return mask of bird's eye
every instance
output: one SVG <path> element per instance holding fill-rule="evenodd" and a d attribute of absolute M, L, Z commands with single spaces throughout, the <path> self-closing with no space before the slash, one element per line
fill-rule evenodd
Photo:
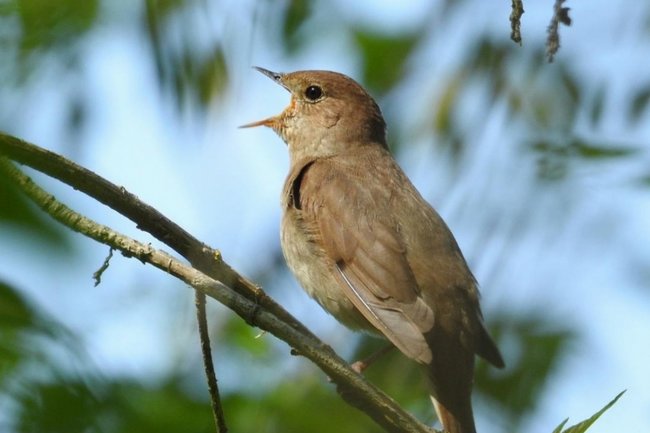
<path fill-rule="evenodd" d="M 308 100 L 312 101 L 316 101 L 317 100 L 321 97 L 323 93 L 321 87 L 320 87 L 316 85 L 310 85 L 305 91 L 305 96 Z"/>

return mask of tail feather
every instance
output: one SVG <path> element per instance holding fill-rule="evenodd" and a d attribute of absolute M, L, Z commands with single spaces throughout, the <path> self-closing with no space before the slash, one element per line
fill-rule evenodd
<path fill-rule="evenodd" d="M 448 433 L 476 433 L 471 404 L 466 405 L 462 408 L 458 408 L 454 413 L 437 401 L 434 396 L 430 396 L 436 412 L 445 432 Z"/>
<path fill-rule="evenodd" d="M 463 349 L 459 344 L 441 344 L 436 347 L 443 347 L 447 350 L 436 351 L 431 363 L 426 366 L 431 387 L 431 398 L 436 412 L 445 432 L 450 433 L 476 433 L 472 408 L 471 397 L 473 384 L 474 362 L 475 357 L 474 353 Z M 443 339 L 439 338 L 442 343 L 447 343 Z"/>

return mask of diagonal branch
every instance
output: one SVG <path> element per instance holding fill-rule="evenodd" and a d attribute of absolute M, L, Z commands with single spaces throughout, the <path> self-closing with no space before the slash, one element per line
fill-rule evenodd
<path fill-rule="evenodd" d="M 290 345 L 295 352 L 309 359 L 328 375 L 336 385 L 341 396 L 351 405 L 364 412 L 385 430 L 391 432 L 433 432 L 430 428 L 422 424 L 405 411 L 395 402 L 359 375 L 328 346 L 324 344 L 288 313 L 252 284 L 239 275 L 220 259 L 216 251 L 208 248 L 154 209 L 141 202 L 133 195 L 89 171 L 72 163 L 59 155 L 49 152 L 10 136 L 0 133 L 0 153 L 54 176 L 101 201 L 115 203 L 125 216 L 137 215 L 139 227 L 151 227 L 160 235 L 164 235 L 164 242 L 169 245 L 186 246 L 185 252 L 198 264 L 207 269 L 206 273 L 184 264 L 166 253 L 122 235 L 75 212 L 58 202 L 34 183 L 11 163 L 0 158 L 0 168 L 9 173 L 23 191 L 45 211 L 58 221 L 76 231 L 121 251 L 125 256 L 134 257 L 176 277 L 228 307 L 250 324 L 267 331 Z M 208 272 L 225 276 L 225 281 L 207 274 Z M 244 295 L 236 291 L 234 287 L 244 291 Z M 200 252 L 193 251 L 198 245 Z"/>
<path fill-rule="evenodd" d="M 252 282 L 239 274 L 222 260 L 220 252 L 203 243 L 151 206 L 143 202 L 135 195 L 60 155 L 14 137 L 0 132 L 0 153 L 15 161 L 33 168 L 65 183 L 106 205 L 136 223 L 138 228 L 149 233 L 184 257 L 195 268 L 233 288 L 237 292 L 259 304 L 306 335 L 314 336 L 308 329 Z"/>

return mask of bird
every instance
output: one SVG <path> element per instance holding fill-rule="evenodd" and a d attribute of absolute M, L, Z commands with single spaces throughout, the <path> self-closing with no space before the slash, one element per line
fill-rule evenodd
<path fill-rule="evenodd" d="M 281 248 L 288 266 L 307 293 L 340 322 L 350 328 L 384 337 L 405 355 L 424 367 L 429 381 L 433 406 L 445 431 L 449 433 L 476 433 L 471 400 L 476 354 L 500 369 L 505 366 L 502 355 L 486 329 L 479 303 L 478 285 L 452 233 L 441 217 L 416 189 L 389 151 L 386 134 L 386 124 L 378 104 L 360 84 L 344 74 L 322 70 L 308 70 L 280 73 L 254 67 L 291 94 L 290 105 L 278 115 L 247 124 L 241 127 L 268 126 L 287 144 L 289 156 L 289 170 L 282 192 Z"/>

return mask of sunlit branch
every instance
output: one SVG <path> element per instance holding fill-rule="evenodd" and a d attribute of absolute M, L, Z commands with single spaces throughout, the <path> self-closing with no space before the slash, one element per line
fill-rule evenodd
<path fill-rule="evenodd" d="M 128 257 L 133 257 L 150 264 L 177 278 L 228 307 L 250 324 L 267 331 L 290 345 L 294 352 L 311 360 L 335 383 L 340 394 L 349 404 L 363 411 L 385 430 L 391 432 L 430 432 L 435 431 L 421 423 L 406 412 L 395 402 L 351 369 L 349 365 L 328 347 L 315 337 L 285 311 L 281 318 L 266 305 L 277 305 L 258 288 L 251 284 L 256 289 L 252 300 L 235 291 L 225 283 L 181 262 L 168 254 L 116 232 L 73 211 L 38 186 L 11 163 L 0 157 L 0 166 L 37 205 L 62 224 L 95 240 L 115 248 Z M 129 202 L 118 200 L 124 215 L 139 214 L 144 223 L 158 225 L 158 233 L 173 234 L 165 224 L 172 222 L 125 190 L 114 185 L 104 179 L 58 155 L 4 134 L 0 134 L 0 153 L 48 174 L 55 173 L 57 178 L 103 202 L 116 200 L 110 195 L 117 191 Z M 96 197 L 95 179 L 100 181 L 103 201 Z M 206 245 L 194 240 L 205 253 Z M 147 218 L 157 217 L 155 223 L 147 223 Z M 218 265 L 227 266 L 223 261 L 217 260 Z M 140 206 L 136 212 L 130 206 Z M 192 238 L 185 231 L 185 239 Z M 264 305 L 257 299 L 266 299 Z M 241 281 L 236 278 L 229 281 Z M 205 262 L 198 260 L 205 266 Z"/>

